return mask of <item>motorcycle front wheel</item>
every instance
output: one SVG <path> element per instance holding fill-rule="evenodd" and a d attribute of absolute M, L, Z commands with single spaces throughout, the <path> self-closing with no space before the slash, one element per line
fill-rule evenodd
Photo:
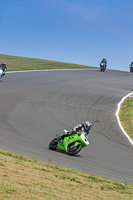
<path fill-rule="evenodd" d="M 75 142 L 70 144 L 69 144 L 67 148 L 67 152 L 68 150 L 67 154 L 70 155 L 76 155 L 82 148 L 82 144 L 77 144 L 79 145 L 75 146 Z"/>
<path fill-rule="evenodd" d="M 52 140 L 49 145 L 49 149 L 52 150 L 56 150 L 56 147 L 58 143 L 56 138 Z"/>

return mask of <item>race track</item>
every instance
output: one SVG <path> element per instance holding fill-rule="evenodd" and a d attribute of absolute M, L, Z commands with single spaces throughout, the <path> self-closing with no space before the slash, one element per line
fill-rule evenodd
<path fill-rule="evenodd" d="M 82 171 L 106 177 L 128 183 L 133 184 L 133 147 L 123 133 L 119 127 L 115 114 L 118 102 L 122 99 L 122 97 L 133 91 L 133 75 L 127 72 L 111 71 L 107 71 L 103 73 L 98 70 L 67 70 L 65 71 L 24 72 L 22 73 L 7 73 L 0 82 L 0 147 L 1 149 L 35 158 L 63 166 Z M 49 142 L 55 137 L 56 133 L 62 134 L 64 128 L 69 130 L 79 123 L 83 122 L 86 120 L 90 120 L 93 124 L 89 137 L 90 145 L 82 150 L 77 156 L 71 156 L 61 153 L 52 151 L 48 149 Z"/>

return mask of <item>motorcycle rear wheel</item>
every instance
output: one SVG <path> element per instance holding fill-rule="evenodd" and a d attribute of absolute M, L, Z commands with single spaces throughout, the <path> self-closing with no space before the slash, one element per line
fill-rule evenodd
<path fill-rule="evenodd" d="M 52 140 L 49 145 L 49 149 L 52 150 L 56 150 L 56 147 L 58 143 L 56 138 Z"/>
<path fill-rule="evenodd" d="M 70 144 L 69 144 L 67 148 L 68 152 L 66 153 L 69 155 L 76 155 L 78 152 L 79 154 L 79 152 L 82 148 L 82 144 L 77 144 L 79 145 L 75 146 L 75 142 Z"/>

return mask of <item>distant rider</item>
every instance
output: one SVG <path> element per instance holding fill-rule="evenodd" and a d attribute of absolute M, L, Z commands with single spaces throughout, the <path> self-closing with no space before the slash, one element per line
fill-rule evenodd
<path fill-rule="evenodd" d="M 107 60 L 104 58 L 103 58 L 100 64 L 100 69 L 103 64 L 104 64 L 106 70 L 107 64 Z"/>
<path fill-rule="evenodd" d="M 3 71 L 3 76 L 4 76 L 7 69 L 6 64 L 6 62 L 4 62 L 0 65 L 0 69 L 4 70 Z"/>
<path fill-rule="evenodd" d="M 130 72 L 133 72 L 133 63 L 132 61 L 129 67 L 130 67 Z"/>
<path fill-rule="evenodd" d="M 85 134 L 85 136 L 88 140 L 88 135 L 90 130 L 92 126 L 91 122 L 89 121 L 85 121 L 84 124 L 79 124 L 73 128 L 73 129 L 69 131 L 65 134 L 64 134 L 59 137 L 58 136 L 58 140 L 61 140 L 68 136 L 71 136 L 73 134 L 79 134 L 79 132 L 84 132 Z"/>

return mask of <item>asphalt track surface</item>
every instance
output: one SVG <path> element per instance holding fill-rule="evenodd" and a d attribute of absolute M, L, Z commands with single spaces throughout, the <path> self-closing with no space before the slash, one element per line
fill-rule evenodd
<path fill-rule="evenodd" d="M 111 71 L 107 71 L 103 73 L 98 70 L 70 70 L 66 71 L 51 71 L 39 72 L 7 73 L 0 82 L 0 148 L 12 152 L 52 163 L 78 170 L 106 177 L 128 183 L 133 184 L 133 147 L 128 140 L 119 127 L 115 114 L 118 102 L 122 99 L 122 97 L 133 91 L 133 75 L 127 72 Z M 69 156 L 66 154 L 55 151 L 52 151 L 48 149 L 49 142 L 54 138 L 57 133 L 62 134 L 64 129 L 69 130 L 79 123 L 83 122 L 89 119 L 92 123 L 92 128 L 89 135 L 89 140 L 90 144 L 75 156 Z"/>

